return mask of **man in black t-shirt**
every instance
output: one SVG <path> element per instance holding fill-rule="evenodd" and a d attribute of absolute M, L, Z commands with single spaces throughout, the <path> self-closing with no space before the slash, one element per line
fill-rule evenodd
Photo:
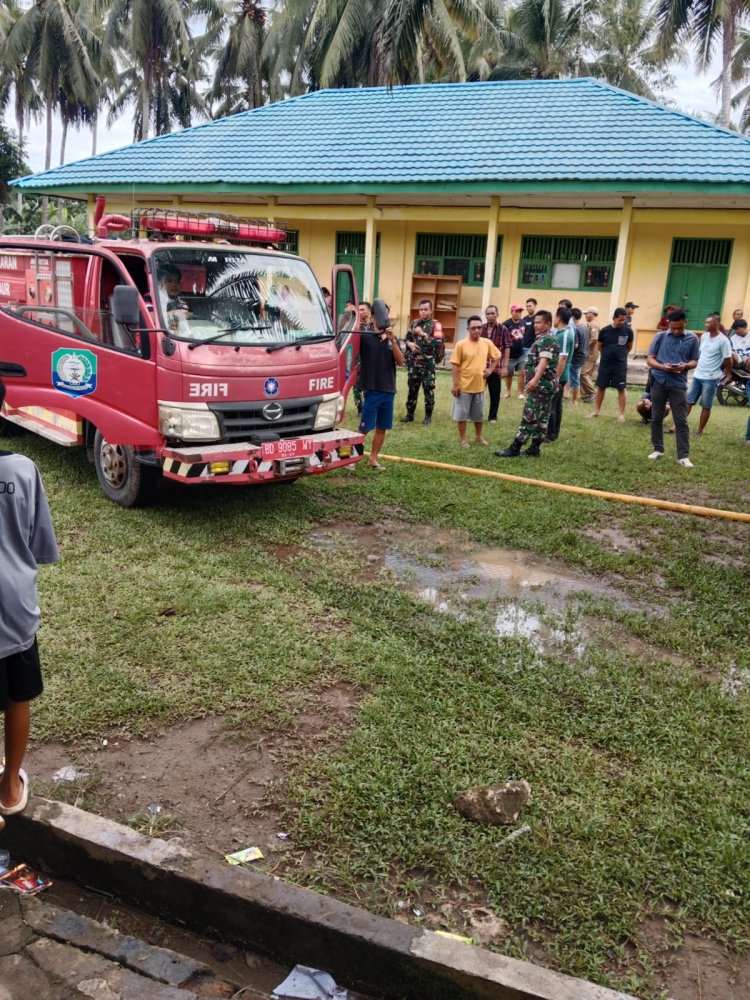
<path fill-rule="evenodd" d="M 525 367 L 528 350 L 524 350 L 524 337 L 527 329 L 522 315 L 523 307 L 519 304 L 512 304 L 510 310 L 510 316 L 504 323 L 511 336 L 511 344 L 507 367 L 507 373 L 505 380 L 506 391 L 505 398 L 510 398 L 514 373 L 518 378 L 518 392 L 519 398 L 523 397 L 525 381 Z"/>
<path fill-rule="evenodd" d="M 527 355 L 536 338 L 536 334 L 534 324 L 534 320 L 537 309 L 537 300 L 533 297 L 527 299 L 525 305 L 527 313 L 521 320 L 524 327 L 524 335 L 523 346 Z"/>
<path fill-rule="evenodd" d="M 390 326 L 383 330 L 362 333 L 360 343 L 360 384 L 364 394 L 364 401 L 359 428 L 360 433 L 366 434 L 374 430 L 368 465 L 371 470 L 384 471 L 384 467 L 377 460 L 385 438 L 386 431 L 392 428 L 394 403 L 396 391 L 396 366 L 404 364 L 404 356 Z"/>
<path fill-rule="evenodd" d="M 618 422 L 625 422 L 627 367 L 627 357 L 633 347 L 634 337 L 632 329 L 628 324 L 628 314 L 626 308 L 618 307 L 614 312 L 611 324 L 602 328 L 599 333 L 598 342 L 600 349 L 600 357 L 599 370 L 596 382 L 597 390 L 594 412 L 589 417 L 596 417 L 600 415 L 606 388 L 617 388 L 619 409 Z"/>

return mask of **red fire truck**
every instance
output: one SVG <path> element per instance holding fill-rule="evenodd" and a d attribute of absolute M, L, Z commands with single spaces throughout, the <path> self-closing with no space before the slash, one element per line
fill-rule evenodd
<path fill-rule="evenodd" d="M 86 447 L 105 495 L 126 508 L 151 501 L 160 475 L 185 483 L 257 484 L 324 472 L 361 460 L 364 436 L 339 428 L 347 393 L 357 375 L 358 337 L 354 312 L 339 331 L 308 263 L 272 248 L 287 237 L 277 226 L 222 216 L 151 209 L 125 216 L 105 215 L 101 198 L 95 216 L 98 239 L 82 240 L 65 226 L 30 237 L 0 237 L 0 373 L 7 391 L 0 432 L 10 421 L 64 445 Z M 331 287 L 357 304 L 352 269 L 335 267 Z M 134 238 L 118 238 L 129 229 Z"/>

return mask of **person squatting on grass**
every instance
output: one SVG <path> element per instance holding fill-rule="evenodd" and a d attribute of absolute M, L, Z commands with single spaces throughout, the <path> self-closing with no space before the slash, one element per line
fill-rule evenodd
<path fill-rule="evenodd" d="M 40 563 L 57 563 L 59 556 L 48 505 L 38 468 L 29 458 L 0 450 L 0 707 L 4 713 L 4 765 L 0 770 L 0 828 L 4 825 L 4 817 L 20 813 L 26 806 L 28 798 L 28 778 L 22 766 L 27 747 L 30 727 L 30 702 L 42 693 L 43 683 L 36 635 L 40 619 L 37 592 L 37 568 Z M 7 391 L 0 380 L 0 408 Z"/>
<path fill-rule="evenodd" d="M 364 395 L 364 400 L 359 431 L 365 435 L 374 429 L 368 464 L 369 468 L 378 471 L 384 471 L 384 467 L 377 462 L 385 437 L 386 431 L 392 428 L 394 403 L 396 391 L 396 366 L 404 364 L 404 356 L 394 335 L 392 327 L 388 326 L 383 330 L 362 333 L 360 343 L 360 382 Z"/>
<path fill-rule="evenodd" d="M 647 363 L 653 374 L 651 389 L 651 435 L 653 452 L 647 457 L 651 460 L 660 460 L 664 455 L 663 426 L 665 407 L 669 403 L 675 424 L 676 444 L 678 463 L 691 469 L 693 465 L 689 457 L 689 432 L 687 418 L 687 372 L 697 366 L 699 354 L 698 337 L 685 330 L 686 314 L 681 310 L 674 310 L 669 316 L 669 329 L 656 335 L 649 348 Z"/>
<path fill-rule="evenodd" d="M 551 331 L 552 317 L 549 311 L 539 310 L 535 316 L 536 339 L 530 350 L 527 366 L 526 398 L 521 422 L 516 437 L 508 448 L 495 452 L 496 457 L 513 458 L 520 456 L 523 444 L 529 441 L 529 447 L 524 454 L 529 457 L 539 457 L 540 445 L 547 432 L 551 403 L 559 384 L 556 370 L 560 354 L 559 342 Z"/>
<path fill-rule="evenodd" d="M 457 422 L 461 447 L 468 448 L 469 443 L 466 437 L 467 423 L 470 419 L 474 423 L 476 444 L 484 445 L 488 443 L 483 436 L 485 390 L 488 377 L 495 371 L 502 356 L 501 352 L 491 339 L 482 335 L 483 327 L 480 315 L 473 315 L 467 320 L 468 337 L 459 341 L 451 356 L 453 406 L 452 413 L 453 420 Z"/>

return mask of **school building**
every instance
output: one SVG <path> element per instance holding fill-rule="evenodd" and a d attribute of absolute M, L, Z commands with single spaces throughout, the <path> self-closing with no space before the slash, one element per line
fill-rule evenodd
<path fill-rule="evenodd" d="M 433 298 L 449 339 L 464 335 L 466 317 L 493 301 L 506 316 L 511 302 L 534 296 L 542 309 L 567 296 L 582 308 L 596 305 L 602 318 L 627 300 L 636 301 L 637 350 L 645 349 L 667 303 L 687 309 L 689 327 L 702 329 L 706 313 L 719 309 L 726 322 L 734 308 L 750 306 L 750 140 L 591 79 L 515 81 L 320 91 L 156 138 L 21 179 L 16 184 L 21 191 L 87 199 L 92 210 L 96 195 L 107 195 L 107 211 L 124 212 L 144 206 L 220 211 L 281 221 L 289 230 L 286 249 L 309 259 L 322 285 L 329 285 L 332 264 L 350 263 L 358 277 L 360 298 L 384 297 L 403 332 L 421 297 Z"/>

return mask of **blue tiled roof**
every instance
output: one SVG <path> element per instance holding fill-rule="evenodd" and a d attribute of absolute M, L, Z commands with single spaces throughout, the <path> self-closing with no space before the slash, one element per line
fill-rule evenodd
<path fill-rule="evenodd" d="M 320 185 L 322 190 L 380 190 L 392 185 L 410 189 L 434 182 L 447 190 L 484 183 L 556 187 L 567 182 L 596 186 L 620 182 L 626 184 L 746 185 L 750 193 L 750 140 L 591 79 L 554 81 L 513 81 L 320 91 L 169 134 L 21 179 L 18 186 L 36 190 L 74 189 L 92 191 L 117 185 L 144 190 L 166 185 L 238 186 L 245 190 Z"/>

